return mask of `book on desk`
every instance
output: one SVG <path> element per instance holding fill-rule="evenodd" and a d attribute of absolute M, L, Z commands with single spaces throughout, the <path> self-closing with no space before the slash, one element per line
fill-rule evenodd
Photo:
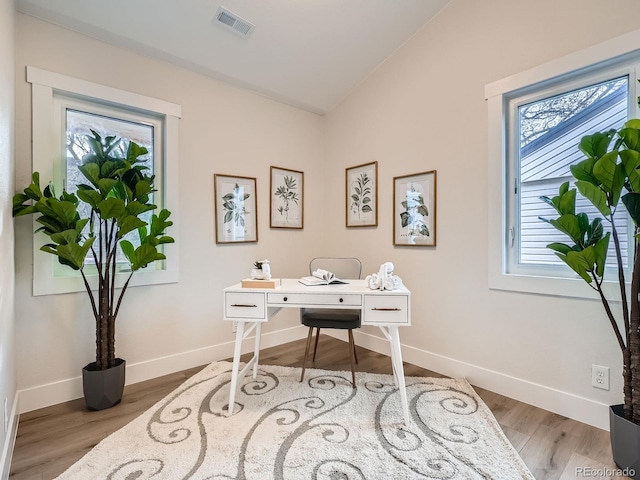
<path fill-rule="evenodd" d="M 311 276 L 306 276 L 299 279 L 299 282 L 307 286 L 327 285 L 338 284 L 345 284 L 349 282 L 338 279 L 333 273 L 322 269 L 318 269 L 313 271 Z"/>

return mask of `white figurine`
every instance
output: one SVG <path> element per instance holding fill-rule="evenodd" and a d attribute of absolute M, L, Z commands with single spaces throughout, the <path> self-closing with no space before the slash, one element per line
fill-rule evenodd
<path fill-rule="evenodd" d="M 368 288 L 374 290 L 393 290 L 401 285 L 402 285 L 402 280 L 397 276 L 393 274 L 394 266 L 392 262 L 386 262 L 381 265 L 377 275 L 376 273 L 369 275 L 365 278 L 365 282 Z"/>

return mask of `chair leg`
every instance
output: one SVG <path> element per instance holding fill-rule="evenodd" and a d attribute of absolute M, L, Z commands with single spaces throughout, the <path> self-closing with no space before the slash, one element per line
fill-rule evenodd
<path fill-rule="evenodd" d="M 310 348 L 312 337 L 313 332 L 313 328 L 311 327 L 310 326 L 306 345 L 305 352 L 303 362 L 302 370 L 300 380 L 301 383 L 303 381 L 306 367 L 306 364 Z"/>
<path fill-rule="evenodd" d="M 355 346 L 352 329 L 348 330 L 349 339 L 350 357 L 352 376 L 352 380 L 353 388 L 356 388 L 355 373 L 355 367 L 354 363 L 355 357 Z"/>
<path fill-rule="evenodd" d="M 317 349 L 320 332 L 320 328 L 318 326 L 316 329 L 316 334 L 312 362 L 315 362 Z"/>
<path fill-rule="evenodd" d="M 358 364 L 357 354 L 356 349 L 355 342 L 353 342 L 353 352 L 355 363 Z"/>

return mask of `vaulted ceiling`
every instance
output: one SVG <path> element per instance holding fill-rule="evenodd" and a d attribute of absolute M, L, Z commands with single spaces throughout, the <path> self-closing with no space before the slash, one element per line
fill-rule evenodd
<path fill-rule="evenodd" d="M 17 10 L 98 39 L 208 75 L 292 105 L 320 114 L 328 112 L 443 8 L 450 0 L 228 0 L 221 3 L 216 0 L 17 0 Z M 226 11 L 219 20 L 221 6 Z M 249 36 L 242 35 L 250 28 Z"/>

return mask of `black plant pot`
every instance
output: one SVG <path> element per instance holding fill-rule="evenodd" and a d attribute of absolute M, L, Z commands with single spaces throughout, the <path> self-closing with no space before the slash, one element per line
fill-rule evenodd
<path fill-rule="evenodd" d="M 113 407 L 121 401 L 125 382 L 125 369 L 126 361 L 117 357 L 115 366 L 105 370 L 98 370 L 94 361 L 87 365 L 82 369 L 83 379 L 83 388 L 86 405 L 89 410 L 101 410 Z"/>
<path fill-rule="evenodd" d="M 634 479 L 640 479 L 640 426 L 624 418 L 624 406 L 622 404 L 610 406 L 610 433 L 613 458 L 618 467 L 624 470 L 624 474 Z"/>

